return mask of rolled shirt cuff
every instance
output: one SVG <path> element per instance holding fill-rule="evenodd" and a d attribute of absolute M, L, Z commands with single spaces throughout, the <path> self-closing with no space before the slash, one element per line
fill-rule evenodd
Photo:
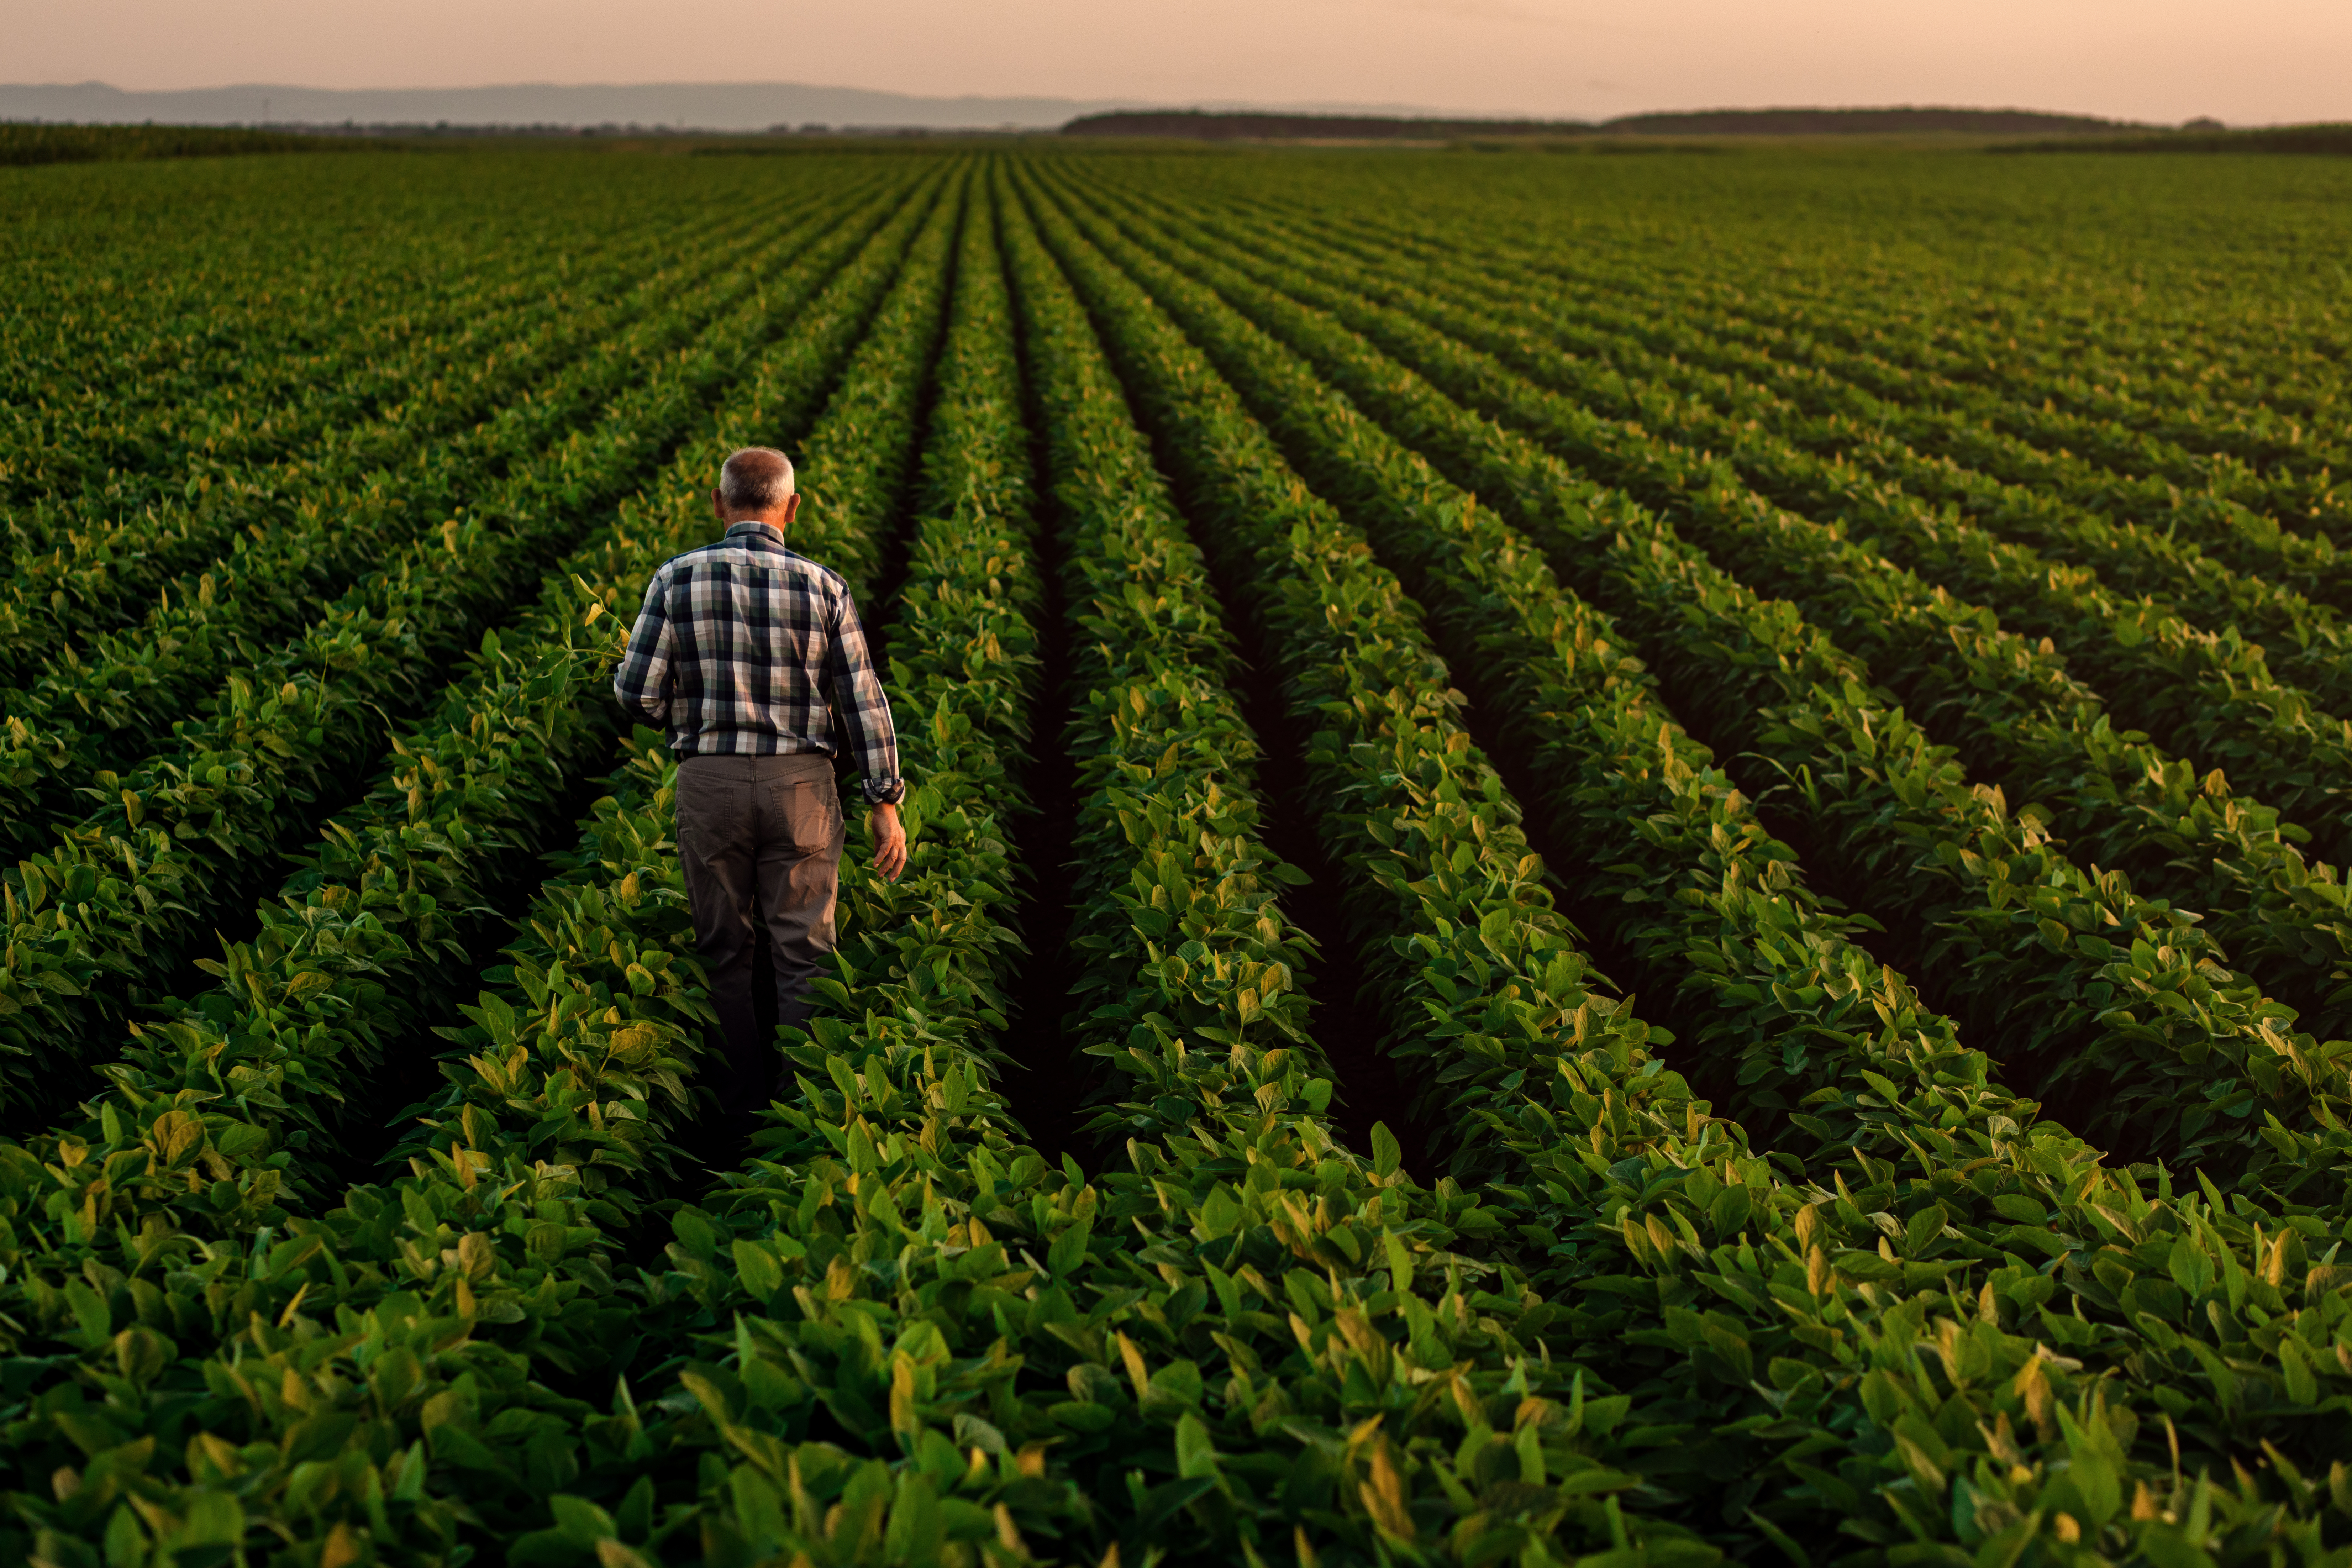
<path fill-rule="evenodd" d="M 902 801 L 906 793 L 906 785 L 903 778 L 892 777 L 864 777 L 859 780 L 859 788 L 862 795 L 867 805 L 897 804 Z"/>

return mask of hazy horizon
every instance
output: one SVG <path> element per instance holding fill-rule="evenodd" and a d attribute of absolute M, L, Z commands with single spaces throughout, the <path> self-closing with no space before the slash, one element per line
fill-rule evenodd
<path fill-rule="evenodd" d="M 452 88 L 319 89 L 290 83 L 252 82 L 179 90 L 126 91 L 102 82 L 34 84 L 0 82 L 0 120 L 106 123 L 280 124 L 634 125 L 736 132 L 814 124 L 833 128 L 1053 129 L 1080 117 L 1118 110 L 1158 112 L 1178 110 L 1484 119 L 1488 112 L 1450 106 L 1401 103 L 1201 101 L 1155 104 L 1134 99 L 1003 98 L 985 95 L 918 96 L 804 83 L 506 83 Z M 1856 110 L 1916 109 L 2071 113 L 2047 105 L 1853 105 Z M 1685 113 L 1720 110 L 1819 110 L 1819 105 L 1674 105 L 1645 112 Z"/>
<path fill-rule="evenodd" d="M 1849 0 L 1795 0 L 1767 9 L 1719 0 L 1664 0 L 1633 14 L 1570 0 L 1139 0 L 1112 10 L 1071 0 L 1005 0 L 984 9 L 937 0 L 873 0 L 856 8 L 777 5 L 771 0 L 677 0 L 659 7 L 614 0 L 415 0 L 321 10 L 312 0 L 240 0 L 200 9 L 152 0 L 90 0 L 68 8 L 15 1 L 0 76 L 23 84 L 103 82 L 131 91 L 291 84 L 311 89 L 425 90 L 478 87 L 840 84 L 841 89 L 926 97 L 1028 98 L 1144 105 L 1234 104 L 1584 119 L 1705 108 L 1939 106 L 2032 109 L 2168 123 L 2206 114 L 2237 124 L 2352 118 L 2352 6 L 2336 0 L 2261 0 L 2226 10 L 2198 0 L 1984 0 L 1964 8 L 1896 9 Z"/>

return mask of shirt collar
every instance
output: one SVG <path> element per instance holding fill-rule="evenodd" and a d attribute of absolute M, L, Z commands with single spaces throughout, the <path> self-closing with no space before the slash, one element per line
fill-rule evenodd
<path fill-rule="evenodd" d="M 754 533 L 764 535 L 782 546 L 785 542 L 782 531 L 770 524 L 759 521 L 748 520 L 736 522 L 729 526 L 724 536 L 728 538 Z"/>

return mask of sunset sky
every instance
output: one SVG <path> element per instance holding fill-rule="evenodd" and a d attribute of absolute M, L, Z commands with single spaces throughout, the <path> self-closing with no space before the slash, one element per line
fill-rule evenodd
<path fill-rule="evenodd" d="M 1609 6 L 1584 0 L 860 0 L 820 5 L 788 0 L 0 0 L 0 80 L 22 83 L 102 80 L 125 89 L 194 88 L 262 81 L 337 88 L 465 86 L 500 82 L 794 81 L 930 94 L 1033 94 L 1158 102 L 1383 103 L 1482 112 L 1599 117 L 1643 110 L 1724 106 L 1932 104 L 2032 107 L 2169 122 L 2205 113 L 2236 123 L 2352 118 L 2352 0 L 1967 0 L 1967 4 L 1887 0 L 1657 0 Z"/>

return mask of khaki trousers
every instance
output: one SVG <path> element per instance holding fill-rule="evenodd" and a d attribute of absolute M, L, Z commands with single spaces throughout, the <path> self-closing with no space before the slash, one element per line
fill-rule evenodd
<path fill-rule="evenodd" d="M 685 758 L 679 765 L 677 803 L 677 839 L 698 948 L 707 971 L 730 1082 L 716 1083 L 738 1117 L 764 1103 L 782 1078 L 782 1058 L 759 1026 L 754 981 L 758 944 L 764 939 L 772 956 L 778 1023 L 802 1025 L 811 1010 L 804 993 L 834 947 L 838 866 L 845 841 L 845 824 L 830 757 L 817 752 L 764 756 L 714 755 Z"/>

